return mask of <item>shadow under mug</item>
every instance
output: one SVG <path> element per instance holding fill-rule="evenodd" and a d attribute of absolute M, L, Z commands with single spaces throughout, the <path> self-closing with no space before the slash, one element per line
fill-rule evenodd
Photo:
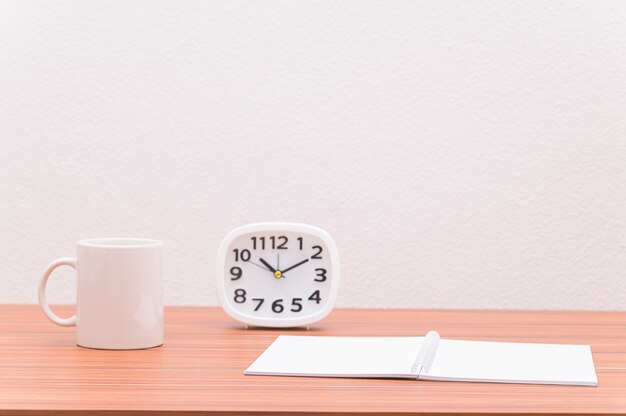
<path fill-rule="evenodd" d="M 76 343 L 80 346 L 101 349 L 141 349 L 160 346 L 163 340 L 162 242 L 157 240 L 132 238 L 101 238 L 84 240 L 77 242 L 77 258 L 60 258 L 49 264 L 40 282 L 39 289 L 39 303 L 44 313 L 53 323 L 63 326 L 76 326 Z M 66 265 L 75 268 L 77 275 L 77 289 L 76 314 L 68 318 L 61 318 L 51 310 L 46 300 L 46 284 L 53 271 L 58 267 Z"/>

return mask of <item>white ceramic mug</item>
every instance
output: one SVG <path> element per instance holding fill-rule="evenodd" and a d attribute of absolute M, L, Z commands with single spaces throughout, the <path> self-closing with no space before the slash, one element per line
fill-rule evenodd
<path fill-rule="evenodd" d="M 158 346 L 163 343 L 162 256 L 162 242 L 157 240 L 129 238 L 84 239 L 77 243 L 77 258 L 60 258 L 49 264 L 41 280 L 39 287 L 39 303 L 45 314 L 52 322 L 62 326 L 76 326 L 76 344 L 85 347 L 103 349 L 140 349 Z M 77 271 L 77 299 L 76 314 L 68 318 L 62 318 L 53 313 L 46 301 L 45 290 L 47 282 L 54 269 L 64 265 L 72 267 Z"/>

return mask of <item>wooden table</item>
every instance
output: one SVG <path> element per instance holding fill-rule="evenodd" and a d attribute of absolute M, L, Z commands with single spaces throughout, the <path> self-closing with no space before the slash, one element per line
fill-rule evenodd
<path fill-rule="evenodd" d="M 106 351 L 81 348 L 74 345 L 74 329 L 58 327 L 47 321 L 36 305 L 0 305 L 0 415 L 43 414 L 101 415 L 108 414 L 267 414 L 304 412 L 308 414 L 477 414 L 626 414 L 626 312 L 466 311 L 438 310 L 337 310 L 310 330 L 247 330 L 229 318 L 218 308 L 192 307 L 170 307 L 166 309 L 165 345 L 156 349 L 137 351 Z M 599 387 L 583 387 L 437 382 L 401 380 L 345 379 L 244 376 L 242 371 L 281 333 L 327 335 L 382 336 L 421 335 L 432 328 L 438 330 L 443 337 L 478 340 L 591 344 L 599 381 Z M 69 308 L 56 308 L 69 315 Z"/>

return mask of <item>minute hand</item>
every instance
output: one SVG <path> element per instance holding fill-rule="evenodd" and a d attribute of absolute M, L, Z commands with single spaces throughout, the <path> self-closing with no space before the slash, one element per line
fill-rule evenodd
<path fill-rule="evenodd" d="M 302 261 L 285 269 L 281 271 L 283 274 L 290 270 L 291 270 L 309 261 L 309 259 L 306 259 Z"/>

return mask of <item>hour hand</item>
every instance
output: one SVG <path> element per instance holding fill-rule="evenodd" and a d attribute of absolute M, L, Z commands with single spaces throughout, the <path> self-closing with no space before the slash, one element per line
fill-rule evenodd
<path fill-rule="evenodd" d="M 259 260 L 267 269 L 273 273 L 277 272 L 276 271 L 271 265 L 264 260 L 265 259 L 260 258 Z"/>

